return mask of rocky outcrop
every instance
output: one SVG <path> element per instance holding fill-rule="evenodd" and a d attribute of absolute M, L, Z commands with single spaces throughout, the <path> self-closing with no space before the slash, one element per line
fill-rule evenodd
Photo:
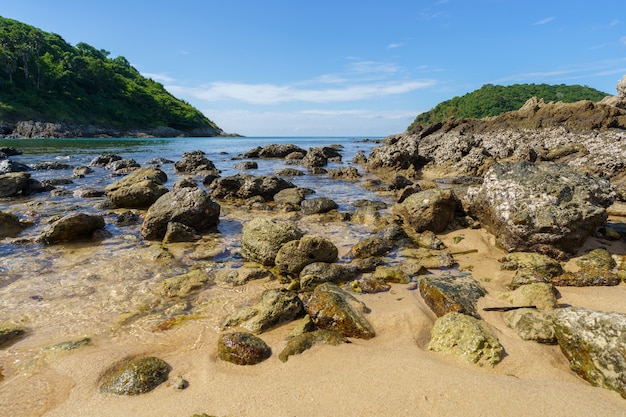
<path fill-rule="evenodd" d="M 165 236 L 169 222 L 177 222 L 194 229 L 197 232 L 205 232 L 215 227 L 219 223 L 220 205 L 213 201 L 207 192 L 199 188 L 184 188 L 177 191 L 169 192 L 161 196 L 149 209 L 145 217 L 141 230 L 141 235 L 145 238 L 151 240 L 160 240 Z"/>
<path fill-rule="evenodd" d="M 626 315 L 619 313 L 602 312 L 573 307 L 557 310 L 555 320 L 556 337 L 561 350 L 570 362 L 570 368 L 580 376 L 595 386 L 604 387 L 618 392 L 622 397 L 626 398 L 626 352 L 624 348 L 626 344 Z"/>
<path fill-rule="evenodd" d="M 544 247 L 551 247 L 561 251 L 574 252 L 596 228 L 604 224 L 608 216 L 606 209 L 614 200 L 615 194 L 608 179 L 585 175 L 566 165 L 549 162 L 534 163 L 524 162 L 514 163 L 499 163 L 493 166 L 484 177 L 483 184 L 479 187 L 470 187 L 463 202 L 468 214 L 480 221 L 485 228 L 496 237 L 497 244 L 508 251 L 540 251 Z"/>
<path fill-rule="evenodd" d="M 181 130 L 169 127 L 161 126 L 130 130 L 122 130 L 107 126 L 87 125 L 59 122 L 45 122 L 29 120 L 30 121 L 19 121 L 16 123 L 4 123 L 0 137 L 9 138 L 88 138 L 125 137 L 202 137 L 225 136 L 226 134 L 221 129 L 208 126 L 185 130 Z"/>

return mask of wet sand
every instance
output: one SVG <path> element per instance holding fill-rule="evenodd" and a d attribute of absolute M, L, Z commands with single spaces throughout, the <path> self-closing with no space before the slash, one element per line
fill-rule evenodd
<path fill-rule="evenodd" d="M 477 248 L 477 253 L 455 256 L 460 268 L 467 270 L 489 291 L 479 302 L 480 313 L 497 335 L 506 352 L 502 362 L 491 368 L 464 364 L 451 357 L 426 349 L 435 318 L 417 291 L 406 285 L 394 284 L 388 293 L 356 295 L 372 310 L 367 316 L 378 334 L 371 340 L 352 339 L 352 343 L 339 346 L 319 345 L 282 363 L 277 357 L 295 323 L 286 324 L 261 335 L 274 351 L 269 359 L 255 366 L 239 366 L 217 360 L 217 340 L 223 318 L 234 309 L 251 302 L 266 288 L 277 286 L 276 282 L 264 280 L 233 288 L 212 287 L 202 292 L 195 300 L 201 307 L 194 311 L 200 318 L 163 332 L 153 332 L 154 318 L 140 319 L 122 328 L 113 326 L 90 335 L 94 345 L 59 353 L 42 352 L 42 347 L 59 342 L 59 336 L 28 337 L 6 349 L 1 362 L 12 371 L 0 385 L 0 407 L 3 415 L 15 417 L 38 416 L 190 416 L 197 413 L 219 416 L 534 416 L 626 416 L 626 401 L 615 392 L 593 387 L 572 372 L 559 348 L 521 340 L 503 321 L 504 313 L 481 311 L 486 306 L 508 305 L 497 296 L 506 291 L 513 272 L 499 270 L 498 258 L 504 254 L 493 246 L 493 237 L 481 230 L 458 230 L 440 236 L 453 253 Z M 181 374 L 189 383 L 188 389 L 178 390 L 166 383 L 147 394 L 130 397 L 99 393 L 98 386 L 100 375 L 114 362 L 133 355 L 157 355 L 172 366 L 170 379 Z M 561 304 L 626 313 L 626 284 L 615 287 L 595 288 L 559 288 Z M 590 239 L 587 247 L 605 245 L 613 253 L 626 254 L 623 243 L 608 243 Z M 457 245 L 452 241 L 457 235 L 465 236 Z M 28 363 L 14 362 L 27 359 Z"/>

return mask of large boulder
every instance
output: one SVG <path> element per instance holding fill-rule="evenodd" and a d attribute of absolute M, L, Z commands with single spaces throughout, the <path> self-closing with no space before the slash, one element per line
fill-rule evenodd
<path fill-rule="evenodd" d="M 96 230 L 101 229 L 105 226 L 105 222 L 102 216 L 98 215 L 93 215 L 79 212 L 69 214 L 59 219 L 51 224 L 43 231 L 38 240 L 47 244 L 51 244 L 69 241 L 91 237 Z"/>
<path fill-rule="evenodd" d="M 147 167 L 135 171 L 123 178 L 105 187 L 105 193 L 115 207 L 126 208 L 146 208 L 153 204 L 158 198 L 169 191 L 163 184 L 167 181 L 167 177 L 166 173 L 159 169 L 154 167 Z"/>
<path fill-rule="evenodd" d="M 244 224 L 241 239 L 241 249 L 244 260 L 257 262 L 268 267 L 274 265 L 276 256 L 282 245 L 290 241 L 299 239 L 304 235 L 293 223 L 287 222 L 280 222 L 264 218 L 258 217 Z"/>
<path fill-rule="evenodd" d="M 555 310 L 555 325 L 556 337 L 561 350 L 570 362 L 570 368 L 580 376 L 595 386 L 604 387 L 618 392 L 622 397 L 626 398 L 626 315 L 621 313 L 596 311 L 571 307 L 563 309 Z"/>
<path fill-rule="evenodd" d="M 495 164 L 487 173 L 481 186 L 469 188 L 464 201 L 466 210 L 482 223 L 484 227 L 496 237 L 496 243 L 507 251 L 538 251 L 548 247 L 567 252 L 574 252 L 595 229 L 605 223 L 607 216 L 606 208 L 613 202 L 615 195 L 608 178 L 598 178 L 583 174 L 566 165 L 549 162 L 515 162 Z"/>
<path fill-rule="evenodd" d="M 403 217 L 405 222 L 410 225 L 419 233 L 429 230 L 435 233 L 439 233 L 444 231 L 454 219 L 458 204 L 458 200 L 455 194 L 452 190 L 445 190 L 433 188 L 415 193 L 411 195 L 400 204 L 395 207 L 395 211 Z"/>
<path fill-rule="evenodd" d="M 177 191 L 169 192 L 160 197 L 149 209 L 145 217 L 141 230 L 141 235 L 145 238 L 151 240 L 160 240 L 165 236 L 169 222 L 176 222 L 192 228 L 198 232 L 203 232 L 215 227 L 219 223 L 220 205 L 213 201 L 208 193 L 199 188 L 184 188 Z"/>
<path fill-rule="evenodd" d="M 371 325 L 367 320 L 364 315 L 367 310 L 364 304 L 351 295 L 334 284 L 330 283 L 325 283 L 316 287 L 310 297 L 304 301 L 307 312 L 316 326 L 322 329 L 337 331 L 347 337 L 369 339 L 375 336 L 375 332 Z"/>
<path fill-rule="evenodd" d="M 0 198 L 8 197 L 16 194 L 20 192 L 24 192 L 28 191 L 30 182 L 30 174 L 25 172 L 8 172 L 10 173 L 0 174 Z"/>

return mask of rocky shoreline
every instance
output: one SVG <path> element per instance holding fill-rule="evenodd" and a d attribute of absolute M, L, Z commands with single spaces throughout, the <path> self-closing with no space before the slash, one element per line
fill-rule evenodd
<path fill-rule="evenodd" d="M 208 126 L 192 129 L 182 130 L 164 126 L 152 127 L 143 129 L 123 130 L 107 126 L 85 125 L 61 122 L 46 122 L 29 120 L 12 123 L 0 121 L 0 138 L 98 138 L 124 138 L 177 137 L 203 137 L 226 136 L 237 136 L 239 135 L 225 133 L 221 129 Z"/>
<path fill-rule="evenodd" d="M 287 179 L 298 169 L 266 176 L 243 173 L 224 177 L 202 151 L 186 152 L 174 165 L 178 178 L 170 190 L 163 185 L 168 178 L 158 166 L 140 167 L 125 163 L 120 155 L 103 155 L 91 161 L 124 176 L 95 193 L 98 209 L 109 214 L 78 212 L 52 219 L 39 233 L 23 233 L 33 226 L 9 212 L 2 213 L 2 229 L 9 244 L 53 246 L 74 241 L 99 245 L 108 238 L 103 226 L 112 219 L 136 224 L 141 239 L 156 248 L 161 275 L 152 303 L 119 319 L 126 326 L 141 327 L 152 322 L 152 334 L 184 327 L 186 323 L 205 320 L 207 290 L 216 285 L 247 291 L 258 281 L 266 287 L 219 318 L 214 357 L 224 363 L 261 366 L 272 359 L 277 331 L 290 327 L 278 356 L 281 363 L 318 345 L 340 346 L 377 339 L 385 331 L 370 307 L 375 295 L 403 291 L 415 293 L 429 324 L 412 336 L 424 350 L 446 356 L 462 365 L 497 369 L 507 357 L 515 361 L 515 352 L 506 352 L 503 339 L 509 331 L 546 353 L 555 345 L 573 372 L 594 386 L 613 390 L 626 399 L 626 311 L 600 310 L 559 301 L 570 288 L 623 287 L 626 276 L 626 227 L 621 218 L 609 218 L 609 209 L 625 202 L 621 187 L 624 176 L 624 94 L 608 104 L 577 103 L 570 106 L 530 102 L 521 111 L 488 121 L 451 122 L 392 137 L 366 154 L 355 155 L 351 166 L 329 169 L 328 161 L 342 162 L 341 146 L 302 149 L 294 145 L 270 145 L 253 149 L 237 158 L 249 162 L 240 168 L 253 171 L 256 160 L 279 159 L 323 177 L 355 182 L 395 201 L 391 204 L 370 200 L 353 202 L 354 212 L 342 212 L 322 191 L 300 188 Z M 122 360 L 100 366 L 103 375 L 93 376 L 103 394 L 135 395 L 161 389 L 165 380 L 180 391 L 196 383 L 163 358 L 148 355 L 128 355 Z M 194 256 L 225 217 L 242 225 L 239 243 L 241 261 L 203 267 L 214 255 Z M 56 190 L 31 179 L 29 173 L 7 163 L 0 184 L 4 199 Z M 482 250 L 463 241 L 481 228 L 490 239 L 488 254 L 503 253 L 496 261 L 505 279 L 493 282 L 480 267 L 490 259 L 471 256 Z M 15 319 L 0 328 L 4 350 L 34 335 Z M 346 248 L 336 242 L 354 226 L 367 230 Z M 567 121 L 592 120 L 595 127 L 578 132 Z M 502 127 L 503 120 L 525 120 L 535 128 Z M 557 128 L 537 126 L 549 120 L 544 111 L 560 122 Z M 179 260 L 168 251 L 177 244 L 185 245 Z M 607 124 L 595 123 L 597 113 L 614 117 Z M 75 175 L 90 175 L 85 166 Z M 483 126 L 493 121 L 494 129 Z"/>

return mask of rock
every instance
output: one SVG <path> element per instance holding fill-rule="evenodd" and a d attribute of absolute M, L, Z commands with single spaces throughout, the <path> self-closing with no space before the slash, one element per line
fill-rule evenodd
<path fill-rule="evenodd" d="M 233 363 L 239 365 L 253 365 L 263 361 L 271 356 L 271 348 L 260 338 L 251 334 L 243 332 L 237 332 L 233 333 L 220 335 L 218 342 L 218 356 L 221 360 Z"/>
<path fill-rule="evenodd" d="M 424 248 L 413 249 L 409 248 L 400 250 L 400 255 L 413 259 L 426 269 L 443 269 L 452 268 L 456 263 L 455 259 L 449 251 L 437 251 Z"/>
<path fill-rule="evenodd" d="M 569 271 L 551 279 L 552 286 L 572 286 L 576 287 L 597 286 L 615 286 L 620 284 L 621 279 L 617 274 L 610 270 L 600 268 L 584 267 L 577 271 L 573 272 Z"/>
<path fill-rule="evenodd" d="M 87 166 L 82 165 L 74 168 L 72 172 L 72 177 L 77 178 L 83 178 L 88 174 L 93 173 L 93 169 Z"/>
<path fill-rule="evenodd" d="M 219 173 L 213 162 L 206 158 L 205 154 L 202 150 L 192 151 L 183 153 L 181 160 L 174 163 L 174 168 L 177 173 L 182 174 L 198 174 L 202 172 L 218 175 Z"/>
<path fill-rule="evenodd" d="M 0 323 L 0 348 L 5 347 L 15 342 L 23 337 L 26 333 L 26 329 L 20 326 L 8 323 Z"/>
<path fill-rule="evenodd" d="M 451 312 L 436 320 L 431 333 L 431 340 L 428 346 L 429 350 L 448 353 L 470 364 L 477 364 L 481 366 L 487 364 L 493 366 L 501 361 L 503 349 L 498 340 L 487 328 L 484 322 L 473 317 L 457 312 Z"/>
<path fill-rule="evenodd" d="M 365 305 L 348 293 L 341 289 L 337 285 L 330 283 L 325 283 L 316 287 L 312 294 L 305 302 L 306 310 L 316 326 L 322 329 L 337 331 L 347 337 L 369 339 L 375 336 L 375 332 L 371 325 L 363 315 L 366 310 Z"/>
<path fill-rule="evenodd" d="M 54 222 L 46 228 L 38 238 L 38 240 L 44 243 L 49 244 L 64 242 L 91 237 L 96 230 L 104 228 L 105 222 L 102 216 L 83 213 L 71 213 Z"/>
<path fill-rule="evenodd" d="M 295 294 L 282 289 L 270 289 L 263 292 L 262 297 L 260 302 L 254 306 L 237 312 L 228 317 L 224 324 L 224 328 L 229 327 L 239 326 L 253 333 L 261 333 L 281 323 L 291 321 L 301 317 L 305 314 L 302 302 Z"/>
<path fill-rule="evenodd" d="M 295 152 L 299 153 L 306 154 L 306 150 L 292 144 L 270 144 L 263 147 L 257 147 L 249 151 L 244 154 L 238 157 L 244 159 L 255 158 L 284 158 L 290 154 Z"/>
<path fill-rule="evenodd" d="M 515 252 L 509 254 L 498 260 L 501 264 L 501 270 L 517 270 L 516 274 L 509 286 L 512 290 L 522 285 L 536 282 L 550 282 L 551 278 L 561 275 L 564 271 L 561 264 L 556 260 L 546 255 L 530 252 Z"/>
<path fill-rule="evenodd" d="M 282 190 L 296 187 L 293 183 L 276 176 L 255 177 L 247 174 L 236 174 L 238 175 L 215 179 L 209 186 L 211 193 L 214 198 L 225 199 L 247 199 L 258 196 L 262 197 L 266 201 L 271 201 L 276 194 Z"/>
<path fill-rule="evenodd" d="M 357 271 L 354 266 L 323 262 L 314 262 L 305 266 L 300 272 L 300 289 L 303 291 L 312 291 L 316 286 L 325 282 L 331 282 L 335 283 L 344 282 L 354 279 Z"/>
<path fill-rule="evenodd" d="M 306 197 L 306 196 L 314 193 L 314 191 L 307 188 L 297 187 L 295 188 L 289 188 L 282 190 L 275 194 L 273 198 L 276 203 L 286 205 L 290 205 L 299 208 L 301 203 Z"/>
<path fill-rule="evenodd" d="M 571 307 L 555 310 L 555 323 L 556 337 L 561 350 L 569 361 L 571 369 L 594 386 L 604 387 L 618 392 L 622 397 L 626 398 L 626 352 L 624 348 L 626 344 L 626 315 L 615 312 L 603 312 Z"/>
<path fill-rule="evenodd" d="M 162 243 L 186 242 L 193 242 L 201 239 L 201 236 L 197 234 L 193 228 L 177 222 L 168 222 L 166 232 Z"/>
<path fill-rule="evenodd" d="M 290 241 L 300 239 L 304 234 L 292 223 L 286 222 L 280 222 L 264 218 L 258 217 L 244 224 L 241 237 L 241 250 L 242 256 L 245 260 L 257 262 L 266 266 L 273 266 L 275 261 L 276 256 L 281 246 Z"/>
<path fill-rule="evenodd" d="M 307 199 L 301 202 L 301 208 L 302 214 L 308 215 L 317 214 L 321 214 L 326 213 L 332 210 L 338 209 L 338 205 L 334 201 L 329 198 L 325 197 L 317 197 L 315 198 Z"/>
<path fill-rule="evenodd" d="M 258 268 L 242 267 L 236 266 L 238 267 L 225 268 L 217 272 L 215 276 L 216 280 L 221 284 L 226 284 L 232 286 L 241 286 L 253 280 L 267 279 L 270 280 L 276 279 L 272 272 L 264 268 Z"/>
<path fill-rule="evenodd" d="M 437 250 L 441 250 L 446 249 L 445 245 L 435 234 L 435 233 L 429 230 L 426 230 L 418 235 L 415 240 L 418 246 L 429 249 Z"/>
<path fill-rule="evenodd" d="M 219 223 L 220 205 L 213 201 L 208 193 L 199 188 L 185 188 L 180 190 L 167 193 L 162 196 L 151 206 L 146 214 L 141 230 L 142 237 L 151 240 L 163 239 L 167 230 L 167 226 L 169 222 L 176 222 L 192 228 L 198 232 L 203 232 L 215 227 Z"/>
<path fill-rule="evenodd" d="M 118 160 L 112 161 L 105 166 L 105 168 L 114 171 L 132 170 L 136 168 L 140 168 L 140 164 L 139 164 L 133 159 L 120 159 Z"/>
<path fill-rule="evenodd" d="M 417 138 L 403 135 L 396 135 L 385 138 L 384 145 L 372 148 L 365 167 L 370 171 L 376 171 L 382 169 L 386 169 L 391 171 L 404 170 L 417 167 L 419 159 L 418 144 Z"/>
<path fill-rule="evenodd" d="M 504 316 L 504 320 L 507 326 L 513 329 L 522 340 L 529 340 L 546 344 L 557 344 L 554 320 L 554 315 L 549 312 L 525 308 L 511 311 Z"/>
<path fill-rule="evenodd" d="M 103 197 L 105 194 L 103 190 L 91 189 L 78 189 L 73 192 L 73 196 L 77 198 L 96 198 Z"/>
<path fill-rule="evenodd" d="M 443 275 L 434 277 L 422 277 L 419 281 L 419 290 L 422 297 L 430 309 L 439 317 L 441 317 L 451 312 L 462 313 L 480 319 L 476 305 L 478 299 L 487 293 L 478 282 L 470 276 L 462 276 Z"/>
<path fill-rule="evenodd" d="M 31 171 L 32 168 L 24 164 L 19 163 L 11 160 L 6 159 L 4 160 L 0 160 L 0 173 L 22 172 Z"/>
<path fill-rule="evenodd" d="M 328 174 L 330 178 L 337 179 L 343 179 L 355 181 L 360 179 L 361 175 L 356 167 L 343 167 L 336 169 L 328 169 Z"/>
<path fill-rule="evenodd" d="M 195 268 L 186 273 L 165 279 L 163 283 L 162 291 L 161 292 L 164 296 L 172 298 L 181 297 L 185 297 L 190 294 L 198 291 L 206 287 L 211 283 L 211 279 L 205 271 L 199 268 Z"/>
<path fill-rule="evenodd" d="M 359 259 L 363 259 L 373 257 L 383 256 L 390 252 L 394 248 L 394 244 L 389 240 L 377 236 L 373 236 L 361 240 L 351 248 L 349 254 L 352 258 Z"/>
<path fill-rule="evenodd" d="M 303 166 L 311 168 L 322 167 L 328 164 L 328 160 L 332 158 L 341 158 L 340 153 L 335 149 L 331 147 L 322 146 L 324 147 L 313 147 L 309 149 L 304 157 L 301 162 Z"/>
<path fill-rule="evenodd" d="M 297 177 L 305 175 L 306 174 L 302 171 L 294 168 L 284 168 L 286 169 L 282 169 L 275 174 L 279 176 L 290 177 Z"/>
<path fill-rule="evenodd" d="M 340 333 L 335 331 L 318 329 L 314 331 L 301 334 L 289 339 L 286 345 L 279 355 L 279 359 L 283 362 L 287 361 L 289 356 L 301 353 L 315 345 L 321 343 L 335 346 L 345 343 L 349 343 L 349 340 L 345 336 Z"/>
<path fill-rule="evenodd" d="M 576 263 L 581 269 L 587 268 L 611 270 L 617 266 L 616 262 L 611 255 L 606 249 L 602 248 L 597 248 L 586 253 L 576 259 Z"/>
<path fill-rule="evenodd" d="M 23 193 L 24 194 L 28 193 L 30 182 L 30 174 L 25 172 L 10 172 L 8 173 L 0 174 L 0 198 L 9 197 L 19 193 Z"/>
<path fill-rule="evenodd" d="M 376 279 L 372 277 L 368 278 L 362 278 L 358 280 L 353 281 L 351 285 L 353 291 L 359 293 L 363 293 L 370 294 L 389 291 L 392 286 L 379 279 Z"/>
<path fill-rule="evenodd" d="M 401 204 L 395 206 L 394 210 L 403 217 L 405 223 L 410 225 L 418 232 L 422 232 L 429 230 L 435 233 L 440 233 L 446 230 L 447 228 L 454 219 L 458 204 L 458 199 L 452 190 L 429 189 L 409 195 Z"/>
<path fill-rule="evenodd" d="M 338 256 L 338 249 L 332 242 L 324 238 L 316 236 L 306 235 L 297 240 L 293 240 L 282 245 L 278 251 L 275 259 L 275 263 L 280 273 L 290 276 L 299 274 L 306 265 L 316 262 L 326 262 L 331 263 L 336 261 Z"/>
<path fill-rule="evenodd" d="M 568 166 L 551 162 L 519 163 L 500 163 L 493 166 L 488 172 L 481 187 L 469 187 L 465 200 L 465 207 L 469 214 L 479 220 L 487 230 L 495 236 L 497 244 L 508 251 L 536 251 L 538 246 L 545 245 L 567 252 L 574 252 L 595 229 L 606 222 L 607 216 L 606 208 L 613 202 L 614 195 L 608 178 L 596 178 L 581 174 Z"/>
<path fill-rule="evenodd" d="M 498 298 L 509 301 L 513 306 L 534 306 L 540 310 L 552 310 L 558 306 L 556 295 L 557 292 L 551 284 L 547 283 L 531 283 L 526 285 L 521 286 L 514 291 L 501 294 Z"/>
<path fill-rule="evenodd" d="M 126 208 L 147 208 L 157 201 L 160 197 L 169 191 L 163 184 L 167 181 L 167 176 L 165 172 L 155 167 L 147 167 L 135 171 L 123 178 L 105 187 L 105 193 L 115 207 Z"/>
<path fill-rule="evenodd" d="M 119 160 L 123 160 L 121 156 L 116 154 L 104 154 L 96 157 L 90 162 L 90 166 L 103 167 L 105 167 L 112 162 Z"/>
<path fill-rule="evenodd" d="M 367 163 L 367 158 L 363 151 L 364 150 L 359 150 L 355 155 L 352 160 L 352 163 L 361 165 Z"/>
<path fill-rule="evenodd" d="M 44 161 L 32 165 L 31 168 L 36 171 L 49 170 L 60 170 L 71 169 L 72 167 L 71 165 L 67 164 L 57 161 Z"/>
<path fill-rule="evenodd" d="M 248 161 L 244 162 L 238 163 L 234 165 L 234 168 L 240 170 L 249 170 L 258 169 L 258 165 L 256 162 L 252 161 Z"/>
<path fill-rule="evenodd" d="M 167 380 L 170 370 L 170 366 L 164 361 L 156 357 L 139 357 L 115 366 L 108 370 L 103 378 L 100 387 L 100 392 L 122 395 L 136 395 L 148 392 Z"/>
<path fill-rule="evenodd" d="M 401 175 L 398 175 L 394 176 L 389 185 L 389 190 L 401 190 L 407 187 L 412 186 L 414 185 L 412 181 Z M 418 184 L 416 187 L 416 192 L 421 190 Z"/>
<path fill-rule="evenodd" d="M 373 277 L 375 280 L 379 280 L 383 282 L 389 282 L 394 283 L 407 284 L 410 282 L 410 278 L 407 273 L 399 269 L 383 266 L 379 266 L 375 269 Z"/>
<path fill-rule="evenodd" d="M 0 212 L 0 239 L 7 237 L 15 237 L 24 229 L 25 225 L 22 224 L 17 216 L 11 213 L 5 212 Z"/>

